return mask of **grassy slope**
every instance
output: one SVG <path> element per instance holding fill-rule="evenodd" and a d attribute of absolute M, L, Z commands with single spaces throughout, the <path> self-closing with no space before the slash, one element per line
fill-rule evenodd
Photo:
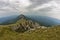
<path fill-rule="evenodd" d="M 0 40 L 60 40 L 60 26 L 52 26 L 54 27 L 42 28 L 41 28 L 34 30 L 27 31 L 23 33 L 18 33 L 14 31 L 13 31 L 7 27 L 1 27 L 0 30 Z"/>
<path fill-rule="evenodd" d="M 29 30 L 23 33 L 19 33 L 11 30 L 8 26 L 11 26 L 16 25 L 25 21 L 27 20 L 24 19 L 22 19 L 18 21 L 14 24 L 6 25 L 0 25 L 0 40 L 60 40 L 60 26 L 54 26 L 46 28 L 39 28 L 35 30 L 30 30 L 29 32 Z"/>

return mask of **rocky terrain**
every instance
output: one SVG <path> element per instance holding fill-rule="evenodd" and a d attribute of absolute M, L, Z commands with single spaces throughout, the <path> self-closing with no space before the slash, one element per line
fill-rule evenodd
<path fill-rule="evenodd" d="M 15 22 L 16 23 L 5 25 L 0 25 L 0 40 L 60 40 L 60 25 L 50 26 L 51 27 L 41 26 L 41 24 L 37 23 L 39 22 L 34 21 L 29 18 L 27 18 L 23 15 L 20 15 L 20 17 L 19 15 L 17 19 L 19 20 Z M 13 20 L 12 19 L 12 21 L 13 21 Z"/>
<path fill-rule="evenodd" d="M 15 22 L 18 24 L 10 26 L 11 29 L 19 32 L 19 31 L 23 32 L 29 30 L 34 30 L 36 28 L 40 28 L 40 24 L 31 20 L 27 19 L 24 15 L 20 15 L 19 18 L 20 18 L 19 21 Z M 21 22 L 20 23 L 20 21 L 21 21 Z"/>

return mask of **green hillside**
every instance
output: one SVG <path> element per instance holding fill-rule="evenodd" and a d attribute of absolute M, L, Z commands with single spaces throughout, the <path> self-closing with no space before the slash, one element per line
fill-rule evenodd
<path fill-rule="evenodd" d="M 51 27 L 46 28 L 40 27 L 42 28 L 37 28 L 34 30 L 29 30 L 23 33 L 21 33 L 14 31 L 7 27 L 0 27 L 0 40 L 60 40 L 60 26 L 53 26 Z"/>
<path fill-rule="evenodd" d="M 0 25 L 0 40 L 60 40 L 60 25 L 56 26 L 47 27 L 43 26 L 42 26 L 38 23 L 29 19 L 28 19 L 23 16 L 18 17 L 21 18 L 19 20 L 12 24 L 4 25 Z"/>

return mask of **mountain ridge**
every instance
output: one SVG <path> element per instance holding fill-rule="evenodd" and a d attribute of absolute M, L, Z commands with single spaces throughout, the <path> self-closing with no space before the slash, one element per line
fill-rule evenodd
<path fill-rule="evenodd" d="M 60 20 L 58 19 L 46 16 L 42 16 L 32 15 L 24 15 L 27 17 L 38 22 L 42 25 L 47 26 L 58 25 L 60 24 Z"/>
<path fill-rule="evenodd" d="M 22 14 L 17 17 L 17 18 L 14 19 L 12 21 L 14 21 L 13 23 L 10 24 L 10 23 L 9 24 L 6 24 L 7 22 L 4 23 L 9 26 L 8 27 L 10 27 L 10 29 L 18 32 L 25 32 L 25 31 L 33 29 L 32 30 L 36 28 L 40 28 L 41 27 L 39 23 L 32 20 L 30 18 L 28 18 Z M 16 20 L 16 21 L 15 21 Z M 8 21 L 9 22 L 9 21 Z M 4 26 L 5 26 L 5 25 Z"/>
<path fill-rule="evenodd" d="M 16 23 L 10 24 L 9 25 L 0 25 L 0 38 L 1 40 L 60 40 L 60 25 L 57 26 L 57 25 L 56 26 L 50 26 L 51 27 L 42 26 L 38 23 L 37 22 L 33 21 L 31 19 L 25 18 L 25 16 L 23 15 L 22 16 L 19 16 L 19 18 L 18 18 L 19 20 Z M 19 19 L 20 18 L 20 19 Z"/>

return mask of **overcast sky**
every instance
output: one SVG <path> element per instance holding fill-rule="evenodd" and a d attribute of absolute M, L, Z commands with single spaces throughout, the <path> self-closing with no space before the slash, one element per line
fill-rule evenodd
<path fill-rule="evenodd" d="M 25 14 L 29 14 L 32 15 L 30 14 L 36 15 L 40 15 L 47 16 L 55 18 L 60 19 L 60 0 L 0 0 L 0 17 L 8 16 L 13 15 Z"/>

